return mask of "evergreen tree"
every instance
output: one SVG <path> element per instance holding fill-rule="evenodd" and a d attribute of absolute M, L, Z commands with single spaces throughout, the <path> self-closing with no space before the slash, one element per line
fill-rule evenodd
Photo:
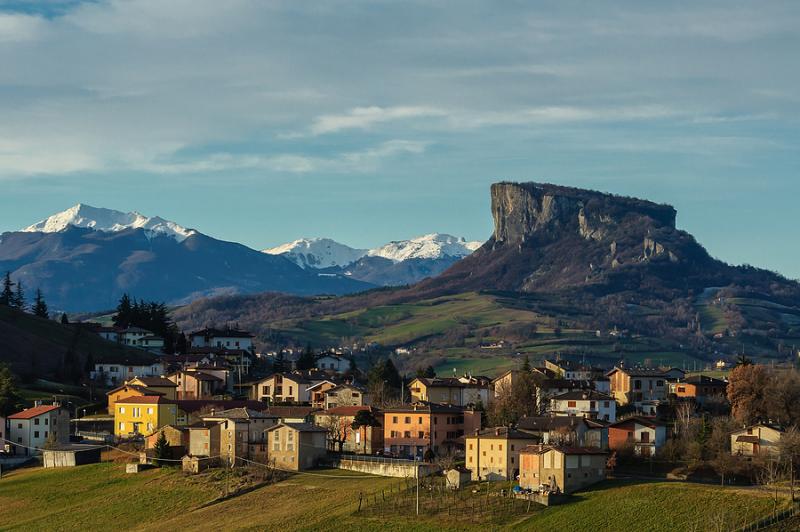
<path fill-rule="evenodd" d="M 0 291 L 0 305 L 12 306 L 14 299 L 14 295 L 13 288 L 15 284 L 12 282 L 9 271 L 7 271 L 3 280 L 3 288 L 1 293 Z"/>
<path fill-rule="evenodd" d="M 154 449 L 156 460 L 157 465 L 165 465 L 165 461 L 168 457 L 169 451 L 169 446 L 164 431 L 162 430 L 159 435 L 154 445 Z"/>
<path fill-rule="evenodd" d="M 19 310 L 25 310 L 25 303 L 23 286 L 21 281 L 18 281 L 16 285 L 16 291 L 14 295 L 13 300 L 12 306 Z"/>
<path fill-rule="evenodd" d="M 307 344 L 306 348 L 297 361 L 297 369 L 302 370 L 309 370 L 314 368 L 316 363 L 314 352 L 310 344 Z"/>
<path fill-rule="evenodd" d="M 33 311 L 34 315 L 40 317 L 45 318 L 49 318 L 48 306 L 44 300 L 41 290 L 37 288 L 34 301 Z"/>
<path fill-rule="evenodd" d="M 126 292 L 120 299 L 119 303 L 116 310 L 116 314 L 112 318 L 112 319 L 116 327 L 125 327 L 129 326 L 132 316 L 132 307 L 129 295 Z"/>
<path fill-rule="evenodd" d="M 522 371 L 528 374 L 531 370 L 531 365 L 528 356 L 526 355 L 523 362 Z"/>
<path fill-rule="evenodd" d="M 7 416 L 18 410 L 21 399 L 17 392 L 15 379 L 8 366 L 4 363 L 0 363 L 0 416 Z"/>
<path fill-rule="evenodd" d="M 286 371 L 286 366 L 285 359 L 283 351 L 279 349 L 276 354 L 273 361 L 273 371 L 276 373 L 281 373 Z"/>
<path fill-rule="evenodd" d="M 69 325 L 69 321 L 68 317 L 66 313 L 62 313 L 60 320 L 60 323 L 63 325 Z"/>
<path fill-rule="evenodd" d="M 176 338 L 175 347 L 175 353 L 185 354 L 188 350 L 188 342 L 186 336 L 182 331 Z"/>

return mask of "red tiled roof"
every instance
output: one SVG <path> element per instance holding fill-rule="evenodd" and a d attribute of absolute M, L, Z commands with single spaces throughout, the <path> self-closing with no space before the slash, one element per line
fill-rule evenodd
<path fill-rule="evenodd" d="M 60 408 L 59 406 L 51 405 L 42 405 L 26 409 L 17 413 L 11 415 L 6 419 L 31 419 L 38 416 Z"/>
<path fill-rule="evenodd" d="M 135 396 L 131 397 L 127 397 L 116 401 L 116 404 L 174 404 L 175 401 L 167 399 L 161 396 Z"/>

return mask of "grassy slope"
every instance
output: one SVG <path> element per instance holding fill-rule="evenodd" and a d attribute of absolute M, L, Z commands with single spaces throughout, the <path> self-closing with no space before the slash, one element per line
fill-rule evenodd
<path fill-rule="evenodd" d="M 399 484 L 398 479 L 368 477 L 344 471 L 318 471 L 312 475 L 302 474 L 233 498 L 208 504 L 218 495 L 218 490 L 201 484 L 200 477 L 187 478 L 174 470 L 152 470 L 136 475 L 125 475 L 120 464 L 106 463 L 76 468 L 51 470 L 34 469 L 12 472 L 0 480 L 0 530 L 138 529 L 158 531 L 200 528 L 235 530 L 441 530 L 486 529 L 486 525 L 468 525 L 464 522 L 435 521 L 404 515 L 383 519 L 354 516 L 359 491 L 369 495 Z M 536 512 L 516 523 L 516 528 L 523 530 L 627 530 L 634 522 L 649 530 L 687 531 L 691 523 L 701 523 L 699 529 L 708 529 L 710 521 L 722 515 L 730 525 L 765 515 L 772 510 L 772 500 L 758 491 L 693 484 L 657 482 L 640 484 L 619 481 L 604 483 L 595 489 L 577 495 L 573 503 Z"/>
<path fill-rule="evenodd" d="M 729 530 L 772 512 L 773 500 L 759 491 L 695 484 L 658 482 L 644 483 L 618 482 L 606 482 L 594 489 L 576 495 L 577 501 L 571 504 L 551 508 L 519 523 L 515 528 L 522 530 L 571 530 L 575 531 L 608 530 L 628 530 L 636 524 L 649 531 L 667 531 L 690 530 L 693 524 L 700 530 L 713 529 L 713 521 L 722 520 L 727 524 L 720 529 Z"/>

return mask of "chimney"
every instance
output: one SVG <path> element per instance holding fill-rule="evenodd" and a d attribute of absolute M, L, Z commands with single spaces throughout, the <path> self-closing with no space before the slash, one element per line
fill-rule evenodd
<path fill-rule="evenodd" d="M 495 430 L 495 434 L 496 436 L 500 436 L 500 427 L 496 427 Z"/>

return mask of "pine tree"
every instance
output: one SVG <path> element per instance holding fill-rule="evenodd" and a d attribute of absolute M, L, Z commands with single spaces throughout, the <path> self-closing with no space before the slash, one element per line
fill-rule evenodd
<path fill-rule="evenodd" d="M 44 300 L 41 290 L 37 288 L 34 301 L 33 311 L 34 315 L 40 317 L 45 318 L 49 318 L 48 306 Z"/>
<path fill-rule="evenodd" d="M 25 310 L 25 303 L 23 286 L 21 281 L 16 282 L 16 291 L 13 297 L 13 301 L 11 306 L 19 310 Z"/>
<path fill-rule="evenodd" d="M 297 369 L 302 370 L 309 370 L 314 368 L 315 364 L 315 358 L 313 350 L 310 344 L 308 344 L 305 350 L 301 355 L 297 361 Z"/>
<path fill-rule="evenodd" d="M 0 291 L 0 305 L 11 306 L 14 300 L 14 295 L 13 288 L 15 284 L 12 282 L 9 271 L 7 271 L 4 278 L 3 283 L 3 288 L 1 293 Z"/>
<path fill-rule="evenodd" d="M 129 295 L 126 292 L 120 299 L 119 303 L 116 310 L 116 314 L 112 318 L 115 326 L 122 327 L 127 327 L 130 323 L 132 316 L 132 307 Z"/>
<path fill-rule="evenodd" d="M 66 313 L 62 313 L 60 320 L 60 323 L 63 325 L 69 325 L 69 321 L 68 317 Z"/>
<path fill-rule="evenodd" d="M 162 430 L 159 435 L 154 445 L 154 449 L 156 460 L 157 465 L 165 465 L 165 460 L 163 460 L 168 458 L 169 446 L 164 431 Z"/>
<path fill-rule="evenodd" d="M 177 337 L 175 344 L 175 352 L 181 354 L 185 354 L 188 350 L 188 342 L 185 334 L 182 331 Z"/>

